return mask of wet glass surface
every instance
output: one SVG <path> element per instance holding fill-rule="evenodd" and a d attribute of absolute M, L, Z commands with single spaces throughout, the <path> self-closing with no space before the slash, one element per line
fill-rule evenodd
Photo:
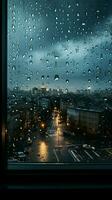
<path fill-rule="evenodd" d="M 85 0 L 85 4 L 83 0 L 40 0 L 24 0 L 8 0 L 8 33 L 7 37 L 8 45 L 8 58 L 7 69 L 8 73 L 7 82 L 8 82 L 7 89 L 8 96 L 7 103 L 7 122 L 8 144 L 8 158 L 9 162 L 64 163 L 101 163 L 112 162 L 112 70 L 112 2 L 109 0 Z"/>

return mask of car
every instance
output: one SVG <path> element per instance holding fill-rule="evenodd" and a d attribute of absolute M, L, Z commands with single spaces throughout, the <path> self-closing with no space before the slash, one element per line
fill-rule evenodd
<path fill-rule="evenodd" d="M 25 156 L 24 152 L 17 152 L 17 157 L 20 161 L 24 161 L 26 158 L 26 154 Z"/>
<path fill-rule="evenodd" d="M 92 146 L 87 144 L 83 144 L 82 147 L 86 149 L 90 149 L 95 150 L 95 147 Z"/>

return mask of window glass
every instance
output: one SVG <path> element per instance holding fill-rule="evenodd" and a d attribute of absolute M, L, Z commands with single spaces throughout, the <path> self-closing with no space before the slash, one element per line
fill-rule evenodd
<path fill-rule="evenodd" d="M 8 95 L 7 104 L 7 122 L 8 144 L 8 162 L 19 162 L 54 163 L 103 163 L 112 162 L 112 1 L 110 0 L 18 0 L 8 0 L 8 59 L 7 68 L 8 74 L 7 79 L 8 83 L 7 90 Z"/>

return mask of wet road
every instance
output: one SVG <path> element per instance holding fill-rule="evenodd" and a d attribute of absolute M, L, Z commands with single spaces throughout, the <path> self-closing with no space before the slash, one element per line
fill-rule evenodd
<path fill-rule="evenodd" d="M 67 153 L 64 160 L 62 159 L 62 155 L 59 154 L 64 154 L 63 150 L 64 152 L 69 144 L 70 145 L 75 140 L 71 141 L 70 139 L 64 137 L 63 134 L 64 124 L 60 123 L 60 116 L 59 112 L 55 113 L 55 111 L 52 115 L 52 122 L 50 126 L 47 131 L 48 135 L 47 137 L 40 137 L 40 133 L 37 133 L 35 140 L 34 140 L 32 145 L 29 148 L 29 150 L 28 161 L 33 162 L 65 162 L 65 159 L 68 162 L 73 162 L 73 160 L 71 156 Z M 60 150 L 61 148 L 61 152 Z"/>
<path fill-rule="evenodd" d="M 109 160 L 109 162 L 112 162 L 112 152 L 109 150 L 104 151 L 102 150 L 100 151 L 93 148 L 94 149 L 84 148 L 80 148 L 80 144 L 84 144 L 84 140 L 74 138 L 66 137 L 63 136 L 64 124 L 60 122 L 60 113 L 55 111 L 52 115 L 52 121 L 50 126 L 47 131 L 48 135 L 44 137 L 40 136 L 41 135 L 39 132 L 35 132 L 34 135 L 34 139 L 32 144 L 28 148 L 29 153 L 26 160 L 28 162 L 34 162 L 47 163 L 45 162 L 52 163 L 77 163 L 84 162 L 88 163 L 93 162 L 105 162 L 105 160 Z"/>

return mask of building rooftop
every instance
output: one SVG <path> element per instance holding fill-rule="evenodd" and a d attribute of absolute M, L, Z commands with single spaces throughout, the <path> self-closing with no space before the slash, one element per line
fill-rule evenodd
<path fill-rule="evenodd" d="M 94 109 L 81 108 L 77 107 L 78 108 L 70 107 L 68 108 L 70 109 L 77 110 L 90 112 L 94 112 L 101 113 L 103 110 L 95 108 L 97 109 L 94 108 Z"/>

